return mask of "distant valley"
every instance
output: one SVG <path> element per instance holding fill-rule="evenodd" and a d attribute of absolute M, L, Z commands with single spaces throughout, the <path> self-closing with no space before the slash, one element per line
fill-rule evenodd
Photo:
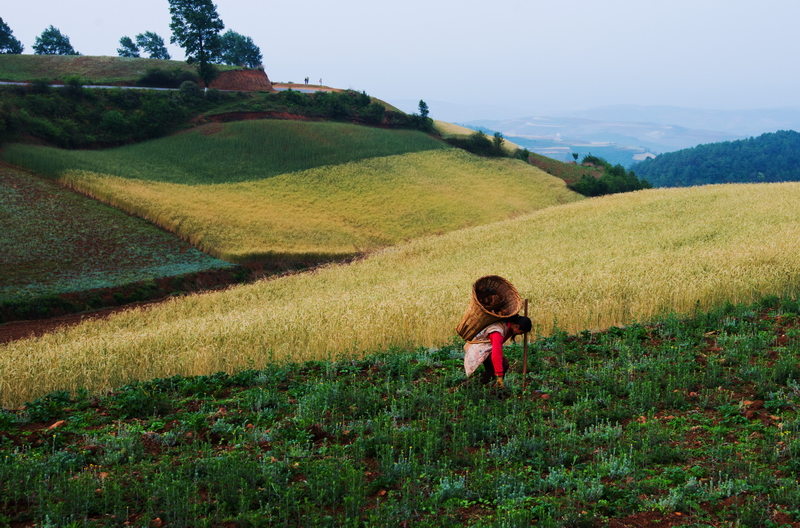
<path fill-rule="evenodd" d="M 647 157 L 705 144 L 736 140 L 779 130 L 800 130 L 800 108 L 761 109 L 732 111 L 696 109 L 662 106 L 617 105 L 570 112 L 562 112 L 547 116 L 512 117 L 514 110 L 509 108 L 484 106 L 471 108 L 450 103 L 430 101 L 431 114 L 437 118 L 488 132 L 498 131 L 511 141 L 533 152 L 561 161 L 572 161 L 572 153 L 578 153 L 581 159 L 588 154 L 602 157 L 614 164 L 618 163 L 627 168 Z M 395 105 L 404 109 L 404 102 L 394 101 Z"/>

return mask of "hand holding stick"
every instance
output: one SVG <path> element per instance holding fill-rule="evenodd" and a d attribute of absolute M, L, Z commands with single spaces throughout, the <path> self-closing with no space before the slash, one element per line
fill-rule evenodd
<path fill-rule="evenodd" d="M 527 380 L 527 367 L 528 345 L 528 333 L 526 332 L 523 337 L 523 377 L 522 386 L 523 392 L 526 388 Z M 524 316 L 528 318 L 528 299 L 524 299 Z"/>

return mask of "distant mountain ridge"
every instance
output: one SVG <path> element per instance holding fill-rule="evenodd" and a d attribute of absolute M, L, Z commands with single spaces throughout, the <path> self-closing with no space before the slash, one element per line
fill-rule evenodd
<path fill-rule="evenodd" d="M 676 150 L 693 146 L 697 144 L 738 139 L 742 136 L 708 130 L 691 129 L 675 125 L 652 122 L 638 122 L 615 120 L 602 121 L 578 117 L 525 117 L 499 121 L 486 120 L 472 121 L 468 125 L 495 129 L 509 136 L 543 140 L 547 139 L 573 145 L 590 145 L 594 143 L 614 143 L 620 146 L 641 148 L 661 152 Z"/>
<path fill-rule="evenodd" d="M 663 154 L 653 159 L 644 160 L 632 168 L 639 178 L 644 178 L 655 187 L 683 187 L 697 185 L 724 183 L 747 183 L 800 181 L 800 133 L 793 131 L 779 131 L 741 140 L 701 145 L 691 148 Z"/>

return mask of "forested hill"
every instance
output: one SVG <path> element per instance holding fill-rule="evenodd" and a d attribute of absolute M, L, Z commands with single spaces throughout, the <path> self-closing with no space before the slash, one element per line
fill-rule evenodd
<path fill-rule="evenodd" d="M 662 154 L 634 165 L 632 169 L 638 177 L 645 179 L 655 187 L 679 187 L 718 183 L 800 181 L 800 133 L 791 130 L 763 134 L 755 138 L 733 141 L 700 145 L 696 147 Z"/>

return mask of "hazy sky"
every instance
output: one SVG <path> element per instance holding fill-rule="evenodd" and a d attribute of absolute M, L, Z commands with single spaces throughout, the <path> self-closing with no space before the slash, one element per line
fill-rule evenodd
<path fill-rule="evenodd" d="M 227 28 L 251 37 L 263 52 L 265 70 L 272 81 L 302 81 L 306 76 L 330 86 L 355 89 L 386 100 L 421 100 L 518 108 L 518 115 L 542 115 L 614 104 L 665 105 L 715 109 L 743 109 L 800 106 L 800 40 L 797 36 L 800 4 L 797 0 L 396 0 L 301 0 L 262 1 L 218 0 L 217 11 Z M 154 30 L 169 42 L 169 0 L 8 0 L 0 15 L 30 54 L 36 37 L 51 24 L 69 36 L 75 49 L 85 55 L 115 55 L 120 37 Z M 167 45 L 173 58 L 184 59 L 181 48 Z M 435 105 L 431 104 L 431 116 L 436 118 Z"/>

